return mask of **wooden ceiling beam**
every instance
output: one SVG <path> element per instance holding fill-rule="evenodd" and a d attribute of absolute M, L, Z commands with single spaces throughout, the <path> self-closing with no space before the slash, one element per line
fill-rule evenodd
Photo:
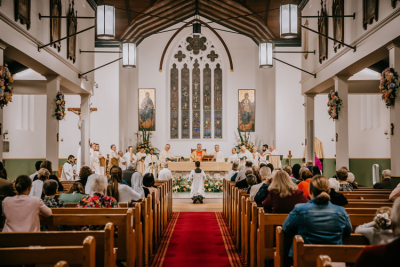
<path fill-rule="evenodd" d="M 265 10 L 269 10 L 270 8 L 270 6 L 271 0 L 266 0 Z M 267 26 L 268 24 L 268 18 L 269 12 L 265 12 L 264 19 L 264 20 L 266 24 Z"/>

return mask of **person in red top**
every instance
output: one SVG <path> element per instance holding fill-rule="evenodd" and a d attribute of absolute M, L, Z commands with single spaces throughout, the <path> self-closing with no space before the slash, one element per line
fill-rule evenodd
<path fill-rule="evenodd" d="M 308 199 L 304 195 L 302 190 L 297 188 L 299 187 L 292 182 L 287 172 L 283 171 L 278 171 L 275 175 L 268 189 L 269 193 L 268 197 L 262 202 L 262 204 L 266 210 L 272 213 L 290 213 L 297 203 L 307 203 Z"/>
<path fill-rule="evenodd" d="M 366 246 L 360 254 L 355 264 L 355 267 L 374 267 L 379 266 L 392 267 L 400 265 L 400 261 L 398 257 L 398 253 L 400 250 L 400 199 L 397 199 L 394 204 L 392 208 L 391 221 L 393 232 L 393 234 L 396 239 L 390 243 L 382 245 L 370 246 Z"/>
<path fill-rule="evenodd" d="M 298 188 L 303 190 L 303 192 L 304 196 L 308 198 L 310 195 L 309 189 L 311 178 L 313 177 L 312 173 L 308 170 L 306 172 L 305 170 L 302 174 L 303 181 L 298 184 Z"/>

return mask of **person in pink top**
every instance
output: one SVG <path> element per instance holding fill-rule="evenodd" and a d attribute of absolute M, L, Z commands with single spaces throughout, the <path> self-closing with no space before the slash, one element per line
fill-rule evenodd
<path fill-rule="evenodd" d="M 53 215 L 51 209 L 46 206 L 40 198 L 29 196 L 32 186 L 32 180 L 27 175 L 21 175 L 16 179 L 15 186 L 18 195 L 11 197 L 6 197 L 2 203 L 3 209 L 3 213 L 6 219 L 3 232 L 25 232 L 40 231 L 40 220 L 39 215 L 46 217 Z"/>

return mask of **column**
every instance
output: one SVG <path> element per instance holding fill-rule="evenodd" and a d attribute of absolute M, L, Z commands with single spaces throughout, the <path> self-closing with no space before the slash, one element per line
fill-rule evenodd
<path fill-rule="evenodd" d="M 391 133 L 390 140 L 391 165 L 392 176 L 400 176 L 400 96 L 398 95 L 395 101 L 395 106 L 390 109 L 390 130 L 391 128 L 390 135 Z M 389 63 L 390 67 L 397 69 L 399 72 L 400 64 L 400 48 L 392 43 L 387 47 L 389 51 Z"/>
<path fill-rule="evenodd" d="M 310 160 L 315 161 L 315 158 L 314 153 L 315 155 L 314 140 L 315 133 L 314 124 L 314 105 L 315 95 L 317 94 L 305 94 L 304 97 L 305 103 L 304 101 L 305 109 L 305 156 L 306 162 Z"/>
<path fill-rule="evenodd" d="M 81 132 L 81 166 L 89 166 L 90 162 L 89 144 L 90 140 L 90 99 L 91 95 L 89 94 L 81 94 L 81 119 L 82 123 Z"/>
<path fill-rule="evenodd" d="M 52 166 L 53 172 L 58 171 L 59 162 L 59 122 L 54 116 L 55 105 L 54 100 L 57 94 L 60 90 L 60 86 L 61 78 L 60 76 L 47 76 L 47 84 L 46 88 L 47 98 L 47 103 L 46 126 L 46 160 L 52 161 Z"/>
<path fill-rule="evenodd" d="M 336 170 L 340 169 L 341 167 L 345 166 L 349 168 L 349 144 L 348 121 L 348 83 L 347 81 L 349 77 L 347 76 L 333 76 L 335 90 L 343 102 L 339 114 L 339 119 L 335 121 L 335 129 L 336 133 L 335 137 L 336 141 Z"/>
<path fill-rule="evenodd" d="M 3 118 L 3 109 L 0 108 L 0 162 L 3 162 L 3 133 L 4 129 Z M 0 41 L 0 67 L 4 65 L 4 53 L 6 48 L 6 44 Z"/>

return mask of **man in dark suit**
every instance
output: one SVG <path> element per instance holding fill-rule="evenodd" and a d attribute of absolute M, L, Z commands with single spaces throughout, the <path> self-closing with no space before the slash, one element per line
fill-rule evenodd
<path fill-rule="evenodd" d="M 2 202 L 4 199 L 5 198 L 9 196 L 15 196 L 16 194 L 16 192 L 12 183 L 5 179 L 1 178 L 0 179 L 0 214 L 2 214 Z"/>
<path fill-rule="evenodd" d="M 374 184 L 374 189 L 392 189 L 391 186 L 391 171 L 389 170 L 386 170 L 382 171 L 382 181 L 378 182 Z"/>

